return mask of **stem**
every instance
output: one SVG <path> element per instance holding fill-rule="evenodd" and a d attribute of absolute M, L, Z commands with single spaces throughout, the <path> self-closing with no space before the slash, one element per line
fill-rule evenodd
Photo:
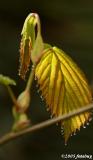
<path fill-rule="evenodd" d="M 56 118 L 50 119 L 35 125 L 25 129 L 18 132 L 12 132 L 8 133 L 1 138 L 0 141 L 0 145 L 2 145 L 14 139 L 16 139 L 16 138 L 21 136 L 27 133 L 31 133 L 35 131 L 39 130 L 54 124 L 58 122 L 66 120 L 76 115 L 83 113 L 87 111 L 89 111 L 93 109 L 93 103 L 90 104 L 74 111 L 67 114 L 65 114 L 62 116 L 60 116 Z"/>
<path fill-rule="evenodd" d="M 26 87 L 26 90 L 29 91 L 32 85 L 32 84 L 34 77 L 36 64 L 34 64 L 30 73 Z M 20 108 L 18 104 L 17 100 L 10 86 L 6 86 L 10 96 L 15 106 L 18 106 L 16 107 Z"/>
<path fill-rule="evenodd" d="M 17 106 L 19 109 L 19 106 L 16 98 L 10 86 L 6 86 L 10 96 L 15 106 Z"/>
<path fill-rule="evenodd" d="M 36 64 L 33 64 L 32 69 L 30 73 L 28 81 L 26 86 L 26 90 L 28 90 L 29 91 L 32 86 L 32 84 L 34 77 Z"/>

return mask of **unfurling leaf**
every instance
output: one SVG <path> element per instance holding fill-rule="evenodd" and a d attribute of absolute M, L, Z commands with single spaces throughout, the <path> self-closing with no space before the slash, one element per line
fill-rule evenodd
<path fill-rule="evenodd" d="M 16 85 L 16 82 L 12 79 L 8 77 L 1 74 L 0 75 L 0 84 L 7 85 L 5 86 L 10 85 Z"/>
<path fill-rule="evenodd" d="M 23 28 L 21 34 L 22 37 L 20 45 L 20 63 L 19 74 L 21 77 L 21 78 L 25 79 L 26 71 L 27 73 L 30 64 L 30 60 L 32 60 L 33 63 L 39 60 L 37 59 L 39 58 L 41 53 L 43 49 L 43 42 L 41 34 L 40 20 L 38 15 L 36 13 L 32 13 L 28 15 L 24 23 Z M 37 25 L 37 29 L 36 27 Z"/>
<path fill-rule="evenodd" d="M 83 73 L 73 61 L 70 57 L 61 50 L 56 47 L 51 47 L 49 48 L 44 50 L 44 52 L 39 62 L 36 67 L 35 75 L 39 83 L 42 96 L 45 98 L 47 105 L 53 116 L 57 117 L 64 114 L 68 114 L 70 112 L 74 110 L 82 107 L 85 105 L 89 104 L 92 100 L 92 98 L 90 90 L 86 79 Z M 86 112 L 81 114 L 64 121 L 61 121 L 61 124 L 64 129 L 64 133 L 65 141 L 66 142 L 71 134 L 76 132 L 77 128 L 79 130 L 81 126 L 85 126 L 83 125 L 88 121 L 91 114 L 90 112 Z"/>
<path fill-rule="evenodd" d="M 31 39 L 30 38 L 28 39 L 24 39 L 26 40 L 22 39 L 21 41 L 20 48 L 20 65 L 19 74 L 23 80 L 24 78 L 25 80 L 26 71 L 27 73 L 30 62 L 31 48 Z"/>
<path fill-rule="evenodd" d="M 31 59 L 33 63 L 37 63 L 39 60 L 42 54 L 42 53 L 44 46 L 41 34 L 38 32 L 37 36 L 33 50 L 32 49 Z"/>
<path fill-rule="evenodd" d="M 36 17 L 32 16 L 32 14 L 29 14 L 26 19 L 24 23 L 23 28 L 21 33 L 22 37 L 20 45 L 20 64 L 19 75 L 24 79 L 25 79 L 26 71 L 27 73 L 28 69 L 30 63 L 31 51 L 33 47 L 35 39 L 35 32 L 34 28 L 35 24 L 35 18 Z"/>

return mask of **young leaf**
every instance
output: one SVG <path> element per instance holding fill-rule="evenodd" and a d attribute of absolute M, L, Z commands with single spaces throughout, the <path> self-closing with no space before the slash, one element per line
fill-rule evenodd
<path fill-rule="evenodd" d="M 28 71 L 28 68 L 30 64 L 30 60 L 31 52 L 30 54 L 31 50 L 31 42 L 30 37 L 29 39 L 25 39 L 23 43 L 23 40 L 21 40 L 20 49 L 20 65 L 19 74 L 23 80 L 24 79 L 25 79 L 26 72 Z"/>
<path fill-rule="evenodd" d="M 33 63 L 38 62 L 42 54 L 42 53 L 44 46 L 42 38 L 40 33 L 38 32 L 37 36 L 34 47 L 32 51 L 31 58 Z"/>
<path fill-rule="evenodd" d="M 26 19 L 23 26 L 22 33 L 21 32 L 22 37 L 20 47 L 20 64 L 19 75 L 24 79 L 25 79 L 26 71 L 27 73 L 30 63 L 30 58 L 33 62 L 33 63 L 37 62 L 37 61 L 40 56 L 43 49 L 43 42 L 41 34 L 41 29 L 39 16 L 35 13 L 31 13 L 33 14 L 29 14 Z M 37 26 L 37 30 L 36 30 L 36 26 Z M 35 33 L 35 31 L 36 32 L 36 36 Z"/>
<path fill-rule="evenodd" d="M 0 84 L 7 85 L 16 85 L 16 82 L 12 79 L 8 77 L 1 74 L 0 75 Z"/>
<path fill-rule="evenodd" d="M 34 45 L 35 37 L 35 28 L 34 30 L 35 24 L 35 17 L 31 14 L 29 14 L 24 23 L 21 35 L 22 35 L 22 37 L 20 45 L 20 62 L 19 75 L 24 79 L 25 79 L 26 71 L 27 73 L 30 63 L 31 51 Z"/>
<path fill-rule="evenodd" d="M 85 105 L 86 105 L 93 101 L 92 100 L 91 92 L 86 79 L 84 75 L 77 65 L 76 65 L 70 57 L 61 50 L 56 47 L 45 49 L 43 54 L 39 62 L 36 67 L 35 75 L 37 79 L 40 86 L 41 93 L 42 95 L 45 99 L 50 111 L 53 116 L 57 117 L 61 115 L 66 114 L 74 110 L 82 107 Z M 64 133 L 65 141 L 66 142 L 71 134 L 76 132 L 77 128 L 79 130 L 81 126 L 85 126 L 84 125 L 88 120 L 91 114 L 90 112 L 86 112 L 86 113 L 81 114 L 73 117 L 61 123 L 64 129 Z"/>

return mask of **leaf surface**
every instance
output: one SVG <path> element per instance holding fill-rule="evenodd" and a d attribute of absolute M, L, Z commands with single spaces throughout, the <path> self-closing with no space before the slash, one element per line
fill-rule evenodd
<path fill-rule="evenodd" d="M 22 39 L 21 37 L 20 50 L 20 63 L 19 74 L 23 80 L 24 79 L 25 79 L 26 74 L 29 68 L 30 63 L 31 59 L 33 63 L 36 63 L 40 57 L 42 53 L 42 51 L 44 47 L 43 40 L 41 34 L 41 29 L 39 16 L 35 13 L 32 13 L 28 15 L 24 23 L 23 28 L 21 33 Z"/>
<path fill-rule="evenodd" d="M 71 58 L 65 53 L 61 50 L 56 47 L 51 47 L 49 48 L 44 50 L 43 56 L 41 58 L 36 68 L 35 75 L 38 81 L 40 88 L 42 96 L 44 97 L 47 105 L 53 116 L 57 117 L 61 115 L 66 114 L 85 105 L 89 104 L 92 100 L 91 92 L 84 74 L 81 70 Z M 64 133 L 65 141 L 66 142 L 71 134 L 76 132 L 77 128 L 79 130 L 81 126 L 84 126 L 85 122 L 87 122 L 88 121 L 91 114 L 90 112 L 85 112 L 85 113 L 75 116 L 67 120 L 61 122 L 61 126 L 62 125 L 64 129 Z"/>
<path fill-rule="evenodd" d="M 35 41 L 35 16 L 34 18 L 33 14 L 29 14 L 26 19 L 23 26 L 21 34 L 22 38 L 21 37 L 20 50 L 20 61 L 19 74 L 23 80 L 24 79 L 25 79 L 26 74 L 29 68 L 31 56 L 31 52 L 33 48 Z"/>
<path fill-rule="evenodd" d="M 0 75 L 0 84 L 7 85 L 16 85 L 16 82 L 12 79 L 8 77 L 1 74 Z"/>

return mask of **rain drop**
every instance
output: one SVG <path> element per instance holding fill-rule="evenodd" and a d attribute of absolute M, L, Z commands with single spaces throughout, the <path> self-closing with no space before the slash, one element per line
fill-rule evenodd
<path fill-rule="evenodd" d="M 62 135 L 64 135 L 64 131 L 62 129 L 61 134 Z"/>
<path fill-rule="evenodd" d="M 64 131 L 62 127 L 61 132 L 61 134 L 64 135 Z"/>
<path fill-rule="evenodd" d="M 38 94 L 40 91 L 41 90 L 37 90 Z"/>
<path fill-rule="evenodd" d="M 42 101 L 44 100 L 42 96 L 42 94 L 40 97 Z"/>
<path fill-rule="evenodd" d="M 46 110 L 49 111 L 49 108 L 47 106 Z"/>
<path fill-rule="evenodd" d="M 76 135 L 75 131 L 73 134 L 74 135 Z"/>
<path fill-rule="evenodd" d="M 67 143 L 65 143 L 65 146 L 67 146 Z"/>
<path fill-rule="evenodd" d="M 89 122 L 92 121 L 92 117 L 90 117 L 89 120 Z"/>
<path fill-rule="evenodd" d="M 87 125 L 89 125 L 89 122 L 87 122 Z"/>
<path fill-rule="evenodd" d="M 53 117 L 53 115 L 50 115 L 51 120 Z"/>
<path fill-rule="evenodd" d="M 34 67 L 36 66 L 32 65 L 32 69 L 34 69 Z"/>
<path fill-rule="evenodd" d="M 64 132 L 61 132 L 62 136 L 64 135 Z"/>
<path fill-rule="evenodd" d="M 42 100 L 42 95 L 40 96 L 41 98 Z"/>
<path fill-rule="evenodd" d="M 83 128 L 86 128 L 86 126 L 83 126 Z"/>
<path fill-rule="evenodd" d="M 35 75 L 35 80 L 37 80 L 37 77 Z"/>

